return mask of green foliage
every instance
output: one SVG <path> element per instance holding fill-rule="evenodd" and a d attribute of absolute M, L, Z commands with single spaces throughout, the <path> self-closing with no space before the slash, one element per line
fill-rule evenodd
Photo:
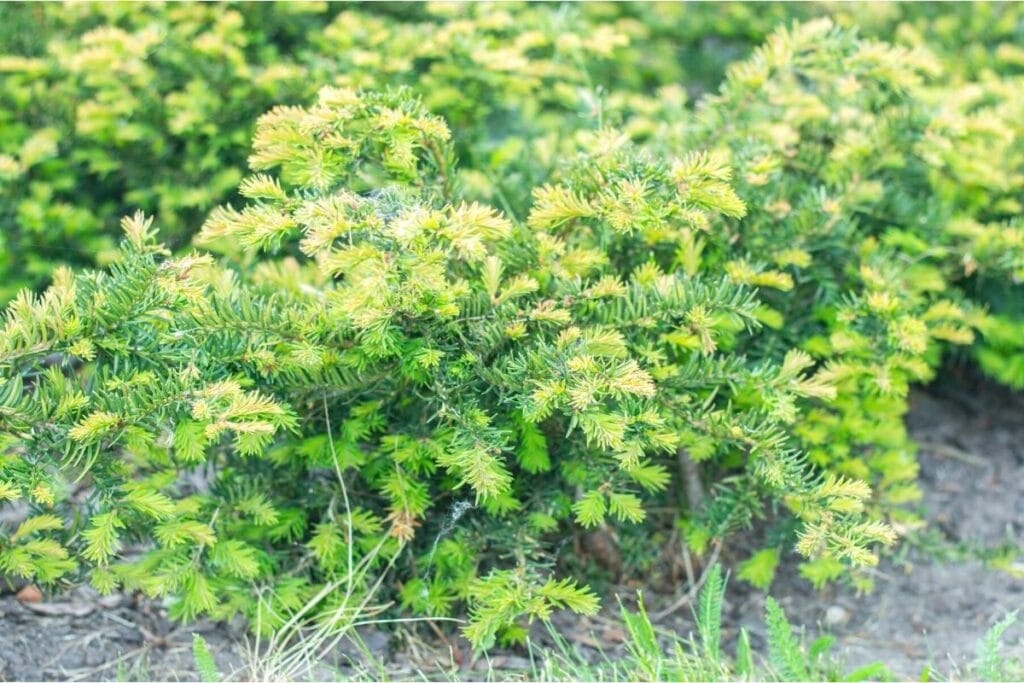
<path fill-rule="evenodd" d="M 22 286 L 40 287 L 58 264 L 109 264 L 116 256 L 116 220 L 140 208 L 157 219 L 163 241 L 173 249 L 184 248 L 210 209 L 237 196 L 255 118 L 275 105 L 306 104 L 322 85 L 383 90 L 392 86 L 414 86 L 431 110 L 443 115 L 459 129 L 458 152 L 463 159 L 468 190 L 480 198 L 511 198 L 524 211 L 533 181 L 552 163 L 560 132 L 572 132 L 577 115 L 596 105 L 595 94 L 601 82 L 627 81 L 640 88 L 635 64 L 647 59 L 634 48 L 628 60 L 618 62 L 631 40 L 646 41 L 651 28 L 632 19 L 624 8 L 567 8 L 485 5 L 388 8 L 368 5 L 351 9 L 322 2 L 230 3 L 215 5 L 194 2 L 170 5 L 101 3 L 8 4 L 3 8 L 4 28 L 0 39 L 0 218 L 6 228 L 0 238 L 0 302 L 10 300 Z"/>
<path fill-rule="evenodd" d="M 703 650 L 703 656 L 712 663 L 717 663 L 720 657 L 720 643 L 721 617 L 725 587 L 725 581 L 722 576 L 720 565 L 716 564 L 708 573 L 707 578 L 699 596 L 697 616 L 697 625 Z"/>
<path fill-rule="evenodd" d="M 22 4 L 5 9 L 34 40 L 19 52 L 0 56 L 0 122 L 5 130 L 0 142 L 0 218 L 3 222 L 0 299 L 9 300 L 21 286 L 44 283 L 55 263 L 108 263 L 116 257 L 116 237 L 110 230 L 120 216 L 139 209 L 158 214 L 165 238 L 174 248 L 185 244 L 204 213 L 235 191 L 254 115 L 276 103 L 300 101 L 312 92 L 304 69 L 288 57 L 292 41 L 325 22 L 324 8 L 310 5 L 234 6 L 229 9 L 200 3 L 173 6 L 70 3 L 41 6 Z"/>
<path fill-rule="evenodd" d="M 597 598 L 588 589 L 580 588 L 570 579 L 557 580 L 549 579 L 542 583 L 526 580 L 514 571 L 494 571 L 470 585 L 471 623 L 463 632 L 475 644 L 484 648 L 492 646 L 497 633 L 522 615 L 532 618 L 547 619 L 554 609 L 570 609 L 581 614 L 590 615 L 596 614 L 599 606 Z"/>
<path fill-rule="evenodd" d="M 435 618 L 470 614 L 464 633 L 478 646 L 517 638 L 526 622 L 562 608 L 594 612 L 594 592 L 564 577 L 566 537 L 584 533 L 647 537 L 654 508 L 670 510 L 690 549 L 699 553 L 771 512 L 770 543 L 739 566 L 739 578 L 766 589 L 785 549 L 806 556 L 800 573 L 818 587 L 845 576 L 867 586 L 862 570 L 918 520 L 903 507 L 917 499 L 915 450 L 902 423 L 910 384 L 931 380 L 950 350 L 969 349 L 985 371 L 1014 387 L 1021 383 L 1024 144 L 1019 7 L 983 7 L 984 21 L 961 16 L 969 31 L 929 6 L 637 5 L 184 5 L 78 5 L 5 8 L 0 36 L 0 275 L 9 304 L 0 333 L 0 501 L 28 506 L 27 520 L 0 531 L 0 571 L 47 583 L 86 579 L 102 592 L 126 588 L 169 599 L 175 617 L 244 615 L 262 633 L 294 627 L 296 613 L 315 619 L 367 603 L 390 568 L 402 608 Z M 812 671 L 779 609 L 768 608 L 777 674 L 795 679 Z M 713 574 L 700 609 L 703 658 L 719 671 L 720 574 Z M 58 263 L 103 266 L 75 274 Z"/>
<path fill-rule="evenodd" d="M 221 677 L 215 662 L 205 640 L 201 635 L 194 633 L 193 638 L 192 649 L 193 659 L 199 674 L 200 680 L 204 683 L 216 683 L 220 681 Z"/>
<path fill-rule="evenodd" d="M 643 673 L 643 678 L 647 680 L 659 680 L 663 673 L 662 668 L 665 662 L 664 653 L 656 635 L 654 628 L 647 615 L 643 605 L 642 595 L 638 595 L 638 610 L 635 614 L 624 608 L 620 608 L 620 614 L 629 635 L 627 650 L 632 659 Z"/>
<path fill-rule="evenodd" d="M 560 646 L 556 652 L 542 652 L 544 659 L 543 669 L 532 672 L 530 678 L 537 680 L 601 680 L 690 681 L 760 680 L 764 681 L 875 680 L 892 680 L 892 674 L 881 662 L 875 662 L 848 673 L 830 652 L 833 640 L 826 636 L 807 644 L 797 636 L 782 610 L 772 598 L 767 598 L 765 621 L 768 653 L 766 658 L 755 657 L 747 631 L 741 629 L 734 658 L 721 651 L 721 612 L 726 586 L 720 569 L 716 564 L 711 570 L 698 598 L 698 607 L 695 611 L 699 642 L 676 633 L 659 630 L 651 622 L 644 608 L 642 595 L 638 597 L 637 612 L 621 606 L 620 617 L 627 632 L 626 655 L 596 666 L 580 663 L 578 655 L 555 633 L 555 640 Z"/>
<path fill-rule="evenodd" d="M 125 251 L 108 274 L 88 274 L 53 286 L 40 300 L 24 295 L 9 311 L 1 361 L 12 373 L 42 378 L 7 397 L 11 437 L 16 440 L 7 481 L 22 496 L 40 498 L 31 485 L 59 471 L 91 476 L 99 492 L 81 537 L 67 530 L 105 590 L 116 584 L 174 596 L 177 615 L 254 613 L 245 587 L 256 581 L 280 581 L 284 558 L 305 549 L 317 576 L 326 577 L 381 543 L 398 553 L 407 543 L 435 550 L 429 539 L 415 543 L 433 500 L 446 494 L 466 495 L 498 529 L 509 511 L 526 508 L 569 521 L 558 487 L 583 491 L 572 512 L 581 525 L 644 519 L 641 493 L 665 486 L 656 468 L 687 440 L 722 441 L 702 456 L 748 451 L 750 484 L 766 495 L 800 500 L 822 551 L 858 564 L 872 559 L 862 543 L 889 540 L 885 527 L 846 515 L 819 526 L 824 503 L 864 492 L 833 477 L 818 483 L 787 443 L 771 399 L 789 405 L 808 388 L 823 393 L 798 362 L 750 364 L 717 348 L 736 329 L 756 327 L 750 295 L 727 280 L 667 272 L 655 259 L 636 263 L 631 240 L 652 239 L 616 227 L 627 202 L 642 201 L 653 216 L 671 210 L 695 224 L 738 211 L 723 168 L 695 155 L 667 165 L 648 160 L 609 132 L 600 133 L 585 161 L 610 173 L 621 163 L 641 174 L 601 200 L 588 230 L 566 235 L 561 203 L 539 202 L 526 227 L 486 206 L 455 199 L 444 174 L 452 157 L 447 126 L 403 90 L 377 94 L 325 87 L 313 108 L 277 108 L 259 120 L 251 162 L 260 172 L 241 183 L 249 205 L 213 211 L 199 240 L 237 245 L 250 259 L 265 251 L 286 252 L 247 275 L 225 270 L 203 255 L 167 259 L 141 215 L 125 222 Z M 445 571 L 442 592 L 469 601 L 472 621 L 465 633 L 485 645 L 518 616 L 546 618 L 556 606 L 592 612 L 596 599 L 573 584 L 540 575 L 533 564 L 554 534 L 544 539 L 496 534 L 491 542 L 465 549 L 480 560 Z M 523 425 L 568 437 L 547 446 L 561 470 L 538 492 L 520 488 L 531 471 L 510 458 Z M 338 491 L 327 481 L 308 487 L 323 466 L 359 482 L 349 513 L 337 520 Z M 114 564 L 127 527 L 156 539 L 157 547 L 140 562 Z M 214 464 L 215 478 L 205 493 L 181 485 L 176 474 L 199 461 Z M 344 418 L 338 440 L 318 436 L 325 425 L 297 418 L 319 404 Z M 44 364 L 54 354 L 91 361 L 89 375 L 66 374 Z M 517 569 L 487 568 L 504 543 L 511 543 Z M 282 514 L 297 515 L 298 548 L 277 524 Z M 275 286 L 277 268 L 289 268 L 296 279 L 286 291 Z M 451 599 L 409 602 L 446 613 Z M 19 431 L 35 421 L 50 424 L 46 431 Z M 71 501 L 51 495 L 44 504 L 67 506 Z M 693 189 L 672 190 L 683 176 Z M 276 481 L 268 499 L 260 482 Z M 261 561 L 269 542 L 280 550 Z M 581 180 L 580 197 L 594 191 Z"/>
<path fill-rule="evenodd" d="M 1003 637 L 1006 631 L 1017 622 L 1017 612 L 1012 612 L 990 628 L 978 643 L 977 648 L 977 656 L 971 667 L 971 673 L 983 681 L 1005 681 L 1014 679 L 1020 673 L 1008 670 L 1008 660 L 1002 652 Z"/>
<path fill-rule="evenodd" d="M 775 548 L 769 548 L 757 552 L 749 559 L 740 563 L 737 574 L 739 578 L 762 590 L 768 588 L 772 583 L 780 558 L 779 550 Z"/>
<path fill-rule="evenodd" d="M 807 664 L 807 658 L 794 634 L 793 629 L 782 610 L 774 599 L 769 596 L 766 600 L 766 626 L 769 656 L 769 663 L 781 681 L 800 681 L 809 680 L 809 674 Z"/>

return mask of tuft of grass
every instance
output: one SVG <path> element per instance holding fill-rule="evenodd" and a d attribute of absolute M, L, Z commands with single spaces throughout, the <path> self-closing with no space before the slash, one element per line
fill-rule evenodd
<path fill-rule="evenodd" d="M 833 638 L 821 637 L 807 646 L 794 630 L 778 603 L 769 598 L 766 604 L 766 631 L 768 638 L 768 655 L 766 659 L 758 658 L 752 649 L 748 632 L 742 628 L 737 639 L 734 657 L 730 658 L 722 650 L 722 618 L 726 581 L 719 567 L 711 568 L 699 595 L 695 612 L 697 639 L 659 630 L 650 620 L 640 593 L 636 612 L 621 606 L 621 617 L 628 635 L 624 656 L 613 660 L 603 653 L 598 663 L 588 663 L 560 633 L 550 630 L 555 646 L 547 650 L 530 650 L 531 661 L 537 662 L 526 676 L 530 680 L 553 682 L 586 680 L 599 681 L 702 681 L 887 680 L 894 676 L 881 662 L 874 662 L 846 674 L 842 672 L 841 664 L 831 653 Z M 488 672 L 487 680 L 502 679 L 501 672 Z"/>
<path fill-rule="evenodd" d="M 256 624 L 256 639 L 249 646 L 247 680 L 269 682 L 301 680 L 320 680 L 333 665 L 323 659 L 342 642 L 348 640 L 372 663 L 374 658 L 359 636 L 357 629 L 364 626 L 428 621 L 420 618 L 386 619 L 380 617 L 391 605 L 377 602 L 376 596 L 401 553 L 395 553 L 384 563 L 383 558 L 387 536 L 383 538 L 357 562 L 353 555 L 352 524 L 346 524 L 347 566 L 339 577 L 329 582 L 297 610 L 287 616 L 266 640 L 261 639 L 262 624 Z M 344 514 L 351 519 L 352 511 L 347 485 L 340 467 L 327 402 L 324 398 L 323 411 L 327 429 L 328 441 L 341 494 Z M 358 678 L 365 676 L 372 680 L 385 678 L 383 667 L 375 667 L 372 673 L 359 666 L 354 666 Z M 455 619 L 433 618 L 433 621 L 462 621 Z M 340 678 L 340 673 L 336 672 L 334 678 Z"/>
<path fill-rule="evenodd" d="M 696 621 L 696 637 L 667 631 L 654 625 L 645 607 L 642 593 L 638 593 L 637 608 L 630 609 L 620 603 L 620 617 L 627 634 L 623 655 L 613 658 L 606 652 L 600 652 L 596 661 L 588 661 L 572 642 L 547 622 L 553 645 L 540 649 L 528 638 L 526 644 L 531 666 L 527 670 L 508 671 L 494 668 L 485 653 L 486 671 L 467 673 L 458 670 L 404 673 L 397 677 L 383 666 L 356 666 L 348 676 L 336 671 L 335 680 L 360 681 L 422 680 L 460 682 L 470 680 L 503 681 L 536 681 L 540 683 L 642 681 L 886 681 L 898 679 L 885 664 L 876 660 L 849 671 L 832 650 L 836 639 L 825 635 L 808 643 L 789 621 L 782 606 L 769 596 L 766 600 L 765 621 L 766 651 L 762 657 L 753 648 L 748 630 L 740 629 L 732 657 L 723 649 L 722 614 L 727 580 L 717 566 L 711 568 L 700 592 L 694 614 Z M 253 663 L 246 680 L 323 680 L 324 670 L 314 668 L 323 649 L 311 647 L 327 633 L 322 626 L 309 632 L 296 630 L 297 644 L 253 654 L 266 660 Z M 1023 662 L 1006 656 L 1003 645 L 1006 634 L 1017 621 L 1017 612 L 1012 612 L 990 629 L 978 643 L 976 658 L 965 675 L 951 675 L 948 680 L 1006 681 L 1022 680 Z M 221 681 L 204 641 L 196 634 L 192 650 L 203 681 Z M 351 618 L 328 622 L 331 636 L 346 635 L 357 640 Z M 941 680 L 931 666 L 923 680 Z"/>

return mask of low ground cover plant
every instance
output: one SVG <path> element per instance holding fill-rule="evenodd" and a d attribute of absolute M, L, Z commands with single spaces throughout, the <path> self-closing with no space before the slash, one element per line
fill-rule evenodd
<path fill-rule="evenodd" d="M 487 663 L 486 679 L 495 680 L 526 678 L 537 681 L 696 681 L 725 680 L 792 681 L 823 680 L 831 681 L 898 680 L 909 676 L 892 672 L 884 663 L 877 661 L 853 666 L 835 651 L 835 639 L 827 634 L 810 641 L 791 624 L 783 608 L 772 597 L 766 597 L 763 634 L 765 645 L 763 654 L 754 651 L 749 630 L 741 627 L 734 646 L 727 645 L 722 621 L 727 582 L 719 565 L 712 565 L 693 607 L 694 632 L 685 635 L 655 626 L 645 609 L 643 595 L 638 593 L 636 610 L 619 604 L 620 618 L 626 633 L 626 646 L 620 655 L 607 654 L 597 663 L 585 661 L 576 647 L 553 628 L 549 632 L 555 643 L 551 648 L 535 648 L 528 643 L 531 664 L 528 669 L 507 671 Z M 920 680 L 965 680 L 1010 681 L 1019 679 L 1022 662 L 1006 652 L 1007 632 L 1017 623 L 1017 613 L 1013 611 L 991 626 L 976 643 L 974 657 L 961 668 L 955 668 L 948 678 L 928 663 L 919 673 Z M 209 683 L 240 678 L 239 673 L 257 681 L 299 677 L 281 675 L 282 669 L 267 668 L 267 656 L 257 657 L 255 667 L 245 672 L 221 671 L 202 636 L 193 633 L 193 656 L 200 679 Z M 383 663 L 373 662 L 356 664 L 339 676 L 347 680 L 397 680 Z M 461 681 L 473 677 L 451 670 L 438 679 Z M 313 678 L 308 659 L 302 672 Z"/>
<path fill-rule="evenodd" d="M 818 586 L 842 578 L 867 589 L 880 550 L 917 525 L 914 447 L 901 423 L 910 384 L 931 380 L 945 354 L 973 353 L 984 370 L 1011 386 L 1021 385 L 1019 279 L 1024 269 L 1021 61 L 1011 39 L 1021 31 L 1019 8 L 994 9 L 998 30 L 953 36 L 940 13 L 914 9 L 852 10 L 776 27 L 780 7 L 749 16 L 749 5 L 691 8 L 701 30 L 665 28 L 688 19 L 689 5 L 388 7 L 161 5 L 5 9 L 21 23 L 46 27 L 52 42 L 4 35 L 0 186 L 4 265 L 13 295 L 0 332 L 0 500 L 26 510 L 21 522 L 0 531 L 0 572 L 47 584 L 86 580 L 101 591 L 132 589 L 168 599 L 177 618 L 243 616 L 266 637 L 310 620 L 351 625 L 389 599 L 414 616 L 469 618 L 462 631 L 478 647 L 523 641 L 527 621 L 563 607 L 591 614 L 600 600 L 574 568 L 570 540 L 603 538 L 626 573 L 650 570 L 670 529 L 694 555 L 705 555 L 756 524 L 763 546 L 739 565 L 739 578 L 767 588 L 783 552 L 803 555 L 802 574 Z M 717 83 L 720 66 L 688 76 L 684 59 L 703 36 L 748 46 Z M 954 41 L 971 41 L 973 59 L 959 64 Z M 109 228 L 123 215 L 120 247 Z"/>

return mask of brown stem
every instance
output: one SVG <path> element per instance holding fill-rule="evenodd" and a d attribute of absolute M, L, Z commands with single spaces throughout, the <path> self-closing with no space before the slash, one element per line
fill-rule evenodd
<path fill-rule="evenodd" d="M 705 497 L 704 487 L 702 482 L 699 463 L 692 459 L 685 447 L 680 447 L 677 451 L 677 459 L 683 487 L 691 513 L 695 513 L 703 508 Z"/>
<path fill-rule="evenodd" d="M 430 152 L 433 158 L 442 182 L 442 191 L 446 200 L 450 199 L 451 195 L 451 179 L 449 173 L 447 160 L 445 156 L 435 140 L 427 137 L 425 139 L 425 145 Z"/>

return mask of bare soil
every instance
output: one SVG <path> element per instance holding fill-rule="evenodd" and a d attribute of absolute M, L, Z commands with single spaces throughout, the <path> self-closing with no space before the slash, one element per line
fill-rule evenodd
<path fill-rule="evenodd" d="M 830 632 L 836 639 L 835 650 L 853 667 L 880 659 L 900 677 L 918 679 L 925 667 L 956 678 L 973 656 L 976 640 L 1006 613 L 1024 605 L 1024 555 L 1020 552 L 1024 523 L 1024 397 L 973 379 L 964 379 L 959 383 L 913 393 L 907 425 L 920 445 L 922 510 L 930 525 L 895 556 L 884 560 L 875 573 L 876 590 L 862 597 L 843 587 L 817 592 L 796 573 L 795 565 L 783 566 L 771 591 L 795 624 L 804 624 L 807 638 Z M 192 633 L 202 633 L 223 673 L 240 672 L 246 661 L 245 629 L 239 624 L 215 625 L 204 622 L 183 626 L 171 624 L 160 604 L 124 595 L 103 599 L 86 589 L 26 606 L 12 593 L 0 595 L 0 681 L 41 680 L 198 680 L 191 653 Z M 407 633 L 367 632 L 362 637 L 370 652 L 399 675 L 447 665 L 473 670 L 466 643 L 424 642 Z M 584 656 L 599 658 L 601 650 L 613 656 L 625 635 L 611 608 L 606 616 L 585 620 L 558 614 L 556 626 Z M 735 635 L 741 625 L 750 630 L 755 648 L 763 644 L 763 595 L 734 581 L 726 595 L 725 636 Z M 526 668 L 530 664 L 522 652 L 495 654 L 489 665 L 507 669 Z M 693 627 L 685 607 L 663 621 L 659 626 L 684 633 Z M 1008 632 L 1007 653 L 1024 657 L 1024 626 Z M 332 658 L 342 661 L 356 653 L 349 645 Z M 671 603 L 671 596 L 649 596 L 654 605 Z M 549 640 L 546 632 L 538 626 L 533 633 L 538 641 Z M 632 599 L 634 588 L 621 589 L 623 600 Z"/>
<path fill-rule="evenodd" d="M 940 395 L 915 392 L 906 424 L 920 446 L 922 509 L 930 527 L 909 542 L 906 550 L 882 562 L 875 574 L 875 590 L 863 597 L 848 590 L 829 590 L 819 594 L 790 567 L 771 590 L 793 622 L 807 625 L 809 633 L 829 632 L 837 638 L 837 650 L 853 666 L 879 659 L 901 678 L 918 679 L 927 665 L 947 676 L 957 677 L 974 656 L 976 643 L 989 627 L 1024 604 L 1024 436 L 1024 397 L 987 384 L 943 390 Z M 734 622 L 749 624 L 760 623 L 764 597 L 752 592 L 741 602 L 734 598 L 730 605 Z M 1006 635 L 1007 654 L 1024 656 L 1024 628 L 1017 626 Z"/>

